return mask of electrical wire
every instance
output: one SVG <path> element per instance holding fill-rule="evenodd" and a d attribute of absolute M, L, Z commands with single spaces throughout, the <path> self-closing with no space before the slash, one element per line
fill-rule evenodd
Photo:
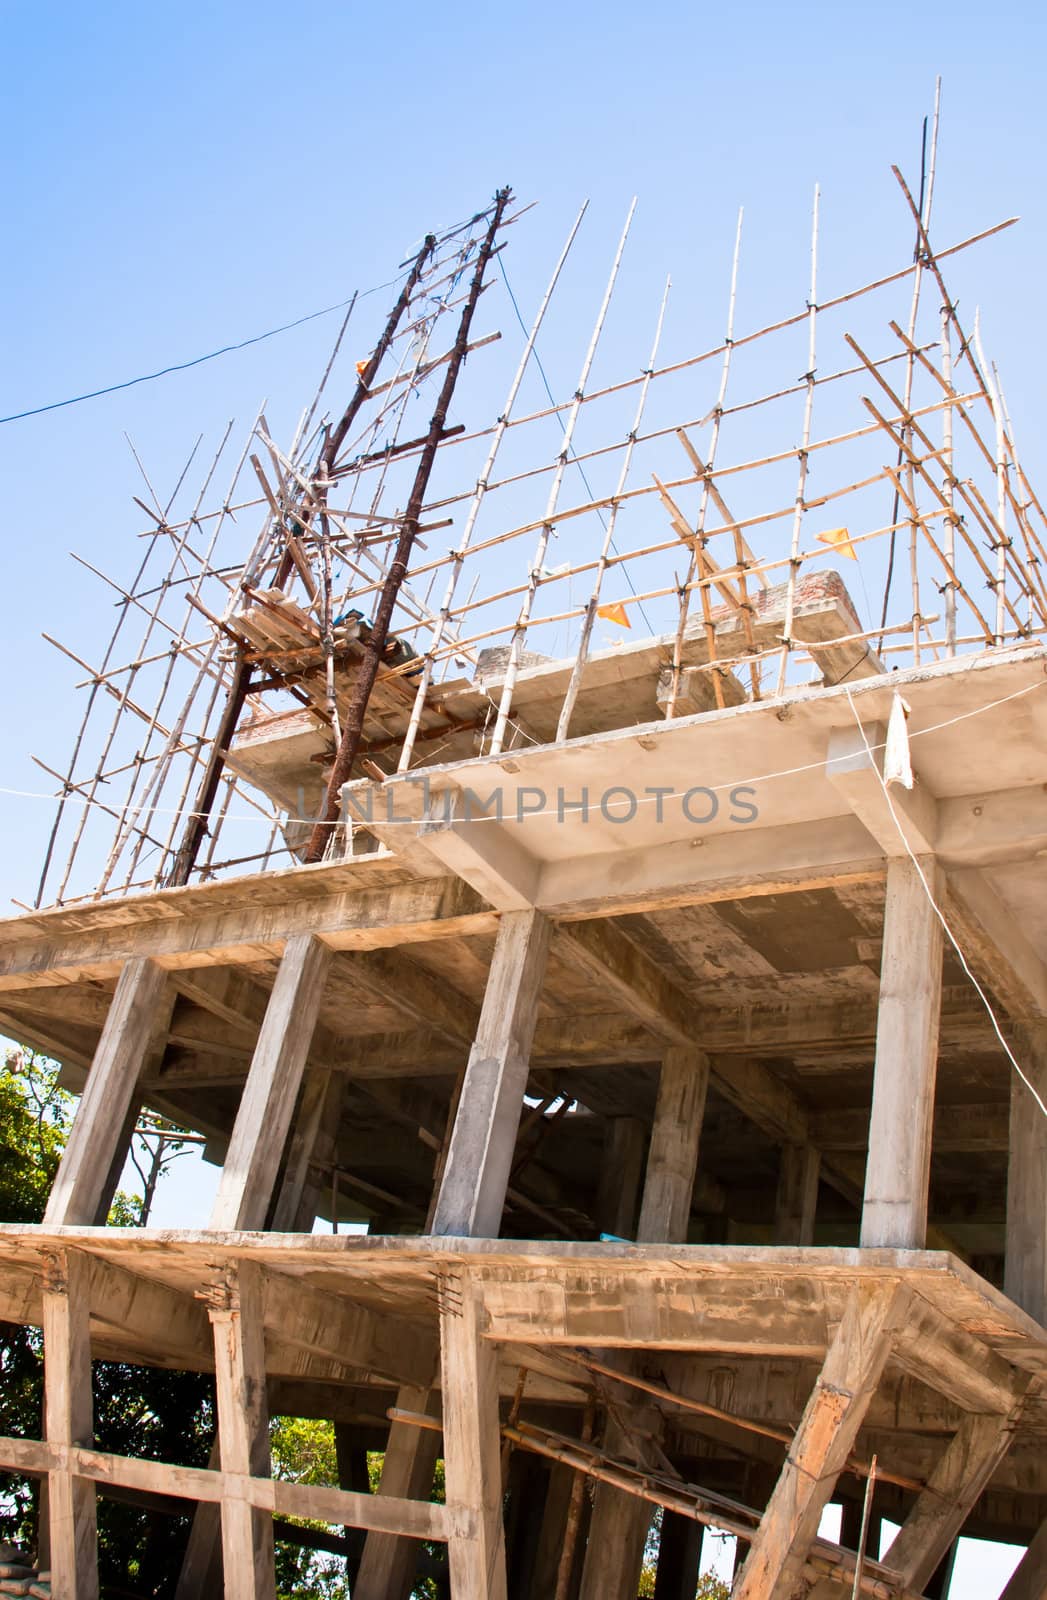
<path fill-rule="evenodd" d="M 78 404 L 155 380 L 167 375 L 191 369 L 229 353 L 237 352 L 345 308 L 351 304 L 353 299 L 362 299 L 396 285 L 404 274 L 394 278 L 340 302 L 305 315 L 255 336 L 222 347 L 187 361 L 171 364 L 153 372 L 44 405 L 0 417 L 0 426 Z"/>

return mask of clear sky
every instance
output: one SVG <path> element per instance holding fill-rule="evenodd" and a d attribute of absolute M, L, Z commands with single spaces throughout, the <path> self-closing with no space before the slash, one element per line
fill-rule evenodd
<path fill-rule="evenodd" d="M 678 0 L 467 7 L 237 4 L 3 4 L 5 211 L 0 415 L 48 403 L 235 342 L 385 281 L 419 235 L 479 209 L 504 182 L 538 207 L 514 233 L 506 260 L 520 298 L 531 305 L 580 201 L 592 200 L 581 255 L 585 321 L 631 195 L 639 197 L 625 307 L 643 308 L 643 341 L 665 272 L 673 272 L 677 346 L 697 350 L 719 337 L 736 209 L 747 208 L 739 321 L 745 327 L 802 303 L 811 190 L 822 184 L 825 292 L 832 293 L 904 263 L 912 236 L 889 163 L 917 175 L 920 127 L 941 72 L 945 91 L 934 237 L 951 242 L 1017 212 L 1022 225 L 984 246 L 955 279 L 969 320 L 976 304 L 1005 380 L 1017 435 L 1034 477 L 1044 478 L 1041 283 L 1047 238 L 1043 161 L 1047 115 L 1043 85 L 1047 12 L 1026 0 L 983 5 L 690 4 Z M 199 368 L 85 404 L 0 427 L 5 606 L 2 787 L 30 792 L 48 787 L 29 751 L 59 765 L 77 711 L 76 672 L 39 638 L 46 629 L 91 659 L 110 624 L 112 595 L 65 556 L 73 548 L 118 577 L 129 571 L 142 518 L 129 499 L 142 488 L 123 434 L 128 432 L 163 495 L 202 430 L 210 440 L 231 416 L 245 428 L 264 397 L 276 435 L 286 437 L 315 384 L 337 324 L 331 316 Z M 36 801 L 0 793 L 0 884 L 6 897 L 31 898 L 49 808 Z M 193 1182 L 172 1177 L 163 1204 L 169 1220 L 193 1221 Z M 609 333 L 608 370 L 636 370 L 634 328 Z M 961 1600 L 993 1591 L 972 1581 L 953 1589 Z"/>

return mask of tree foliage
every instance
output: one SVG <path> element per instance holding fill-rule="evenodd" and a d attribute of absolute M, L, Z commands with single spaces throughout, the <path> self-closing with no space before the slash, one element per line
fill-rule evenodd
<path fill-rule="evenodd" d="M 97 1361 L 94 1367 L 95 1437 L 102 1450 L 189 1465 L 206 1465 L 213 1434 L 213 1384 L 207 1376 Z M 0 1221 L 38 1224 L 43 1213 L 71 1121 L 74 1100 L 59 1087 L 57 1066 L 32 1050 L 10 1050 L 0 1071 Z M 102 1495 L 99 1499 L 99 1570 L 103 1593 L 114 1597 L 131 1593 L 157 1600 L 172 1593 L 189 1520 Z M 39 1330 L 0 1322 L 0 1434 L 39 1439 L 42 1431 L 43 1353 Z M 30 1481 L 7 1475 L 0 1482 L 0 1538 L 35 1543 L 36 1486 Z M 115 1196 L 109 1219 L 114 1225 L 133 1226 L 141 1220 L 141 1198 L 121 1192 Z"/>

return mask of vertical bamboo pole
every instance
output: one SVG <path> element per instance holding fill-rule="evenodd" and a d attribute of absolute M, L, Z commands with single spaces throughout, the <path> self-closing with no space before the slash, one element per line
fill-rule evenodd
<path fill-rule="evenodd" d="M 556 735 L 556 743 L 566 741 L 588 653 L 603 581 L 608 565 L 620 503 L 619 498 L 624 491 L 656 361 L 671 284 L 667 276 L 649 360 L 644 372 L 634 419 L 628 436 L 617 487 L 610 509 L 592 591 L 583 620 L 577 654 L 559 717 Z"/>
<path fill-rule="evenodd" d="M 905 466 L 910 505 L 915 506 L 915 487 L 912 464 L 906 454 L 906 447 L 911 444 L 912 428 L 909 420 L 916 359 L 914 345 L 924 270 L 930 256 L 927 238 L 934 189 L 940 108 L 941 82 L 940 76 L 937 80 L 931 147 L 926 186 L 921 185 L 920 206 L 916 208 L 906 188 L 906 192 L 917 226 L 917 238 L 914 257 L 913 286 L 908 327 L 909 356 L 906 365 L 902 432 L 903 444 L 898 453 L 897 467 Z M 910 554 L 911 578 L 914 588 L 914 660 L 919 661 L 919 610 L 916 547 L 918 539 L 917 514 L 914 510 L 910 525 Z M 886 626 L 894 564 L 896 535 L 893 530 L 890 537 L 887 573 L 881 612 L 880 629 Z M 899 489 L 897 482 L 891 521 L 892 525 L 899 521 Z M 926 118 L 924 124 L 924 150 L 926 150 Z"/>
<path fill-rule="evenodd" d="M 995 613 L 994 642 L 997 646 L 1003 643 L 1006 625 L 1005 611 L 1006 569 L 1008 542 L 1006 527 L 1007 479 L 1007 458 L 1003 414 L 992 370 L 985 358 L 981 342 L 980 313 L 976 311 L 974 325 L 973 342 L 984 378 L 995 427 L 995 463 L 997 498 L 994 535 L 995 539 L 996 575 L 993 585 L 996 599 Z"/>
<path fill-rule="evenodd" d="M 949 573 L 944 584 L 946 649 L 947 658 L 956 655 L 956 583 L 952 574 L 955 568 L 955 500 L 953 407 L 947 404 L 943 409 L 943 491 L 948 507 L 944 529 L 944 544 Z M 940 312 L 942 377 L 948 393 L 952 391 L 952 367 L 951 320 L 948 306 L 942 306 Z"/>
<path fill-rule="evenodd" d="M 818 233 L 820 188 L 815 185 L 812 215 L 810 291 L 808 301 L 808 366 L 805 376 L 806 388 L 801 443 L 798 453 L 799 473 L 793 524 L 780 664 L 775 694 L 780 697 L 784 690 L 790 652 L 793 646 L 792 630 L 795 611 L 797 579 L 801 564 L 800 543 L 804 512 L 816 368 L 817 268 Z"/>
<path fill-rule="evenodd" d="M 534 319 L 493 435 L 487 458 L 474 490 L 457 549 L 451 553 L 451 567 L 443 601 L 426 655 L 397 769 L 400 773 L 409 767 L 433 674 L 436 656 L 450 622 L 453 599 L 497 456 L 511 417 L 525 373 L 534 351 L 537 338 L 562 271 L 588 206 L 587 200 L 582 206 L 571 228 Z"/>
<path fill-rule="evenodd" d="M 692 551 L 685 580 L 680 591 L 678 624 L 674 641 L 670 696 L 665 709 L 666 721 L 674 717 L 678 695 L 685 633 L 689 609 L 690 591 L 697 565 L 702 564 L 700 552 L 706 547 L 705 526 L 722 423 L 723 411 L 733 351 L 733 335 L 743 211 L 739 208 L 733 256 L 726 332 L 718 398 L 714 410 L 712 431 L 696 526 L 697 543 Z M 701 597 L 712 658 L 715 654 L 715 632 L 711 622 L 708 586 L 702 586 Z M 713 669 L 713 682 L 717 705 L 722 707 L 724 699 L 720 675 Z M 736 564 L 741 565 L 744 553 L 740 531 L 735 528 Z M 753 697 L 759 700 L 759 668 L 754 664 L 751 669 Z M 745 575 L 743 570 L 740 577 L 743 609 L 748 603 Z M 748 613 L 745 609 L 742 614 L 750 623 L 748 630 L 750 644 L 752 631 Z M 701 575 L 706 578 L 710 574 L 706 569 Z"/>
<path fill-rule="evenodd" d="M 541 573 L 554 524 L 554 519 L 560 490 L 570 455 L 572 437 L 584 397 L 586 385 L 607 314 L 636 206 L 635 197 L 631 204 L 618 246 L 603 299 L 595 323 L 563 434 L 562 444 L 549 494 L 545 513 L 520 610 L 514 629 L 490 752 L 495 755 L 503 749 L 522 652 L 535 596 L 541 581 Z"/>

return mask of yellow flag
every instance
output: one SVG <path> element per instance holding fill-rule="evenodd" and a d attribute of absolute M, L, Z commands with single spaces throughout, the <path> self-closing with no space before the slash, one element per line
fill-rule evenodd
<path fill-rule="evenodd" d="M 831 547 L 841 555 L 857 561 L 857 555 L 846 527 L 841 527 L 823 531 L 816 535 L 817 540 Z"/>
<path fill-rule="evenodd" d="M 596 615 L 605 620 L 615 623 L 624 628 L 631 629 L 631 625 L 623 602 L 614 602 L 603 605 L 597 607 Z"/>

